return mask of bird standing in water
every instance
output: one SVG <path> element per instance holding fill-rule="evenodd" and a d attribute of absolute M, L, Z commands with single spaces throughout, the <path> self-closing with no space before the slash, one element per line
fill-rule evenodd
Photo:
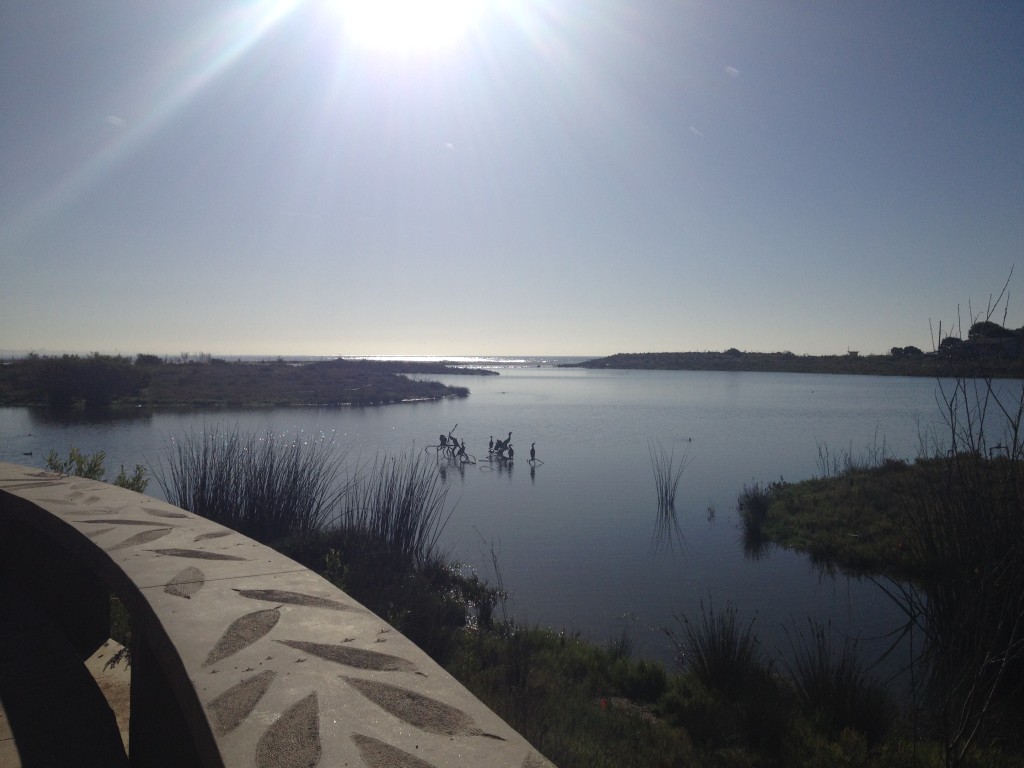
<path fill-rule="evenodd" d="M 531 444 L 530 455 L 530 459 L 531 461 L 535 460 L 536 457 L 535 442 Z"/>

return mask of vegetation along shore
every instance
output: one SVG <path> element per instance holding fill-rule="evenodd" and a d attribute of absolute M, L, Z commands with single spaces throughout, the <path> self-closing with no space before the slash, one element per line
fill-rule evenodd
<path fill-rule="evenodd" d="M 408 401 L 468 396 L 469 388 L 448 386 L 435 381 L 412 379 L 402 374 L 494 375 L 494 372 L 435 363 L 341 359 L 295 363 L 281 359 L 257 362 L 230 362 L 204 355 L 166 359 L 144 353 L 132 357 L 92 354 L 87 356 L 67 355 L 50 357 L 34 355 L 0 364 L 0 406 L 104 407 L 113 405 L 146 406 L 326 406 L 375 405 Z"/>
<path fill-rule="evenodd" d="M 864 355 L 852 351 L 842 355 L 798 355 L 791 352 L 748 352 L 733 348 L 724 351 L 623 353 L 560 366 L 600 369 L 741 371 L 745 372 L 818 373 L 865 375 L 938 377 L 983 376 L 1003 378 L 1024 378 L 1024 328 L 1010 330 L 988 319 L 971 324 L 965 339 L 958 336 L 944 336 L 933 352 L 924 352 L 916 346 L 894 346 L 886 355 Z"/>

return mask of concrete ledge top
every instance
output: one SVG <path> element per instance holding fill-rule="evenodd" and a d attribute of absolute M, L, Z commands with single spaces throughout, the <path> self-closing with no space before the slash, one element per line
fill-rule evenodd
<path fill-rule="evenodd" d="M 275 551 L 222 526 L 158 500 L 105 483 L 60 475 L 0 462 L 0 512 L 79 556 L 130 605 L 134 632 L 144 632 L 174 693 L 194 741 L 207 765 L 276 767 L 309 766 L 498 766 L 537 768 L 552 766 L 519 735 L 404 636 L 321 577 Z"/>

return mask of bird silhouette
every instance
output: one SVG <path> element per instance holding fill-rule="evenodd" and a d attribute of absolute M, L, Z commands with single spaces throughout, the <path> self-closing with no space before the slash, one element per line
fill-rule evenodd
<path fill-rule="evenodd" d="M 536 459 L 535 441 L 534 443 L 531 443 L 530 456 L 531 461 Z"/>

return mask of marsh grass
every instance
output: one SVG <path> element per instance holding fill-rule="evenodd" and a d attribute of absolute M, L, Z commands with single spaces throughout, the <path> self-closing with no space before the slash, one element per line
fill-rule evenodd
<path fill-rule="evenodd" d="M 332 521 L 332 526 L 360 533 L 390 555 L 418 565 L 425 565 L 439 561 L 438 540 L 452 512 L 446 509 L 447 488 L 442 484 L 435 467 L 424 461 L 421 455 L 411 451 L 399 456 L 381 454 L 347 486 L 347 492 L 341 497 L 339 511 Z"/>
<path fill-rule="evenodd" d="M 654 476 L 659 512 L 663 514 L 674 512 L 677 491 L 683 473 L 690 460 L 687 450 L 677 462 L 674 447 L 668 453 L 662 444 L 649 443 L 648 447 Z"/>
<path fill-rule="evenodd" d="M 318 531 L 327 522 L 348 488 L 338 482 L 343 457 L 330 439 L 308 440 L 299 435 L 278 435 L 269 431 L 244 435 L 237 430 L 217 427 L 210 430 L 192 431 L 169 445 L 166 466 L 162 458 L 154 473 L 166 499 L 173 504 L 215 521 L 265 543 Z"/>
<path fill-rule="evenodd" d="M 492 631 L 464 634 L 449 670 L 477 696 L 560 768 L 594 768 L 700 766 L 686 733 L 658 715 L 658 702 L 667 691 L 668 679 L 662 664 L 623 657 L 621 649 L 588 643 L 577 633 L 521 625 L 512 620 L 496 622 Z"/>
<path fill-rule="evenodd" d="M 740 543 L 747 558 L 757 561 L 766 557 L 771 553 L 774 545 L 764 529 L 770 507 L 779 491 L 786 485 L 781 481 L 764 484 L 755 482 L 750 485 L 745 484 L 737 502 L 740 530 Z"/>
<path fill-rule="evenodd" d="M 648 446 L 655 483 L 657 502 L 657 514 L 655 531 L 653 537 L 653 545 L 656 549 L 664 547 L 672 550 L 677 541 L 681 541 L 682 533 L 677 519 L 675 503 L 679 484 L 684 471 L 690 460 L 687 451 L 677 461 L 674 448 L 669 452 L 660 444 L 649 443 Z"/>
<path fill-rule="evenodd" d="M 684 615 L 676 618 L 682 629 L 665 628 L 665 632 L 675 650 L 676 659 L 682 669 L 689 673 L 707 689 L 719 692 L 727 696 L 736 696 L 757 686 L 770 671 L 770 665 L 753 630 L 754 620 L 744 626 L 740 622 L 735 607 L 727 606 L 725 610 L 716 611 L 713 604 L 701 602 L 699 621 L 692 621 Z"/>
<path fill-rule="evenodd" d="M 836 739 L 847 729 L 853 729 L 864 735 L 869 744 L 878 744 L 885 738 L 893 713 L 882 687 L 869 677 L 858 654 L 856 641 L 844 636 L 840 644 L 835 641 L 831 628 L 810 622 L 806 632 L 794 628 L 794 633 L 788 633 L 793 659 L 786 664 L 791 684 L 798 704 L 808 718 L 830 737 Z"/>

